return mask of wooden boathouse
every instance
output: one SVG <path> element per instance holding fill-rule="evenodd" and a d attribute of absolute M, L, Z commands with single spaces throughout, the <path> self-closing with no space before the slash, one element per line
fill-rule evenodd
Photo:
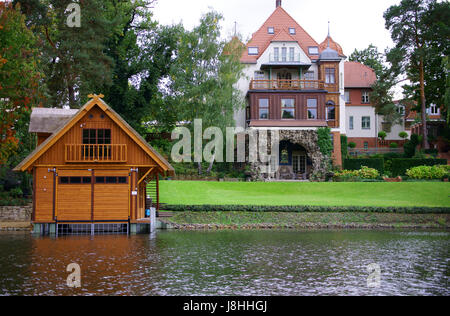
<path fill-rule="evenodd" d="M 159 210 L 159 175 L 170 175 L 174 173 L 173 167 L 159 154 L 130 126 L 112 109 L 101 99 L 102 95 L 90 95 L 91 99 L 80 110 L 37 108 L 33 109 L 30 122 L 30 133 L 37 133 L 37 148 L 13 170 L 33 173 L 33 209 L 32 220 L 35 232 L 44 233 L 110 233 L 139 232 L 142 226 L 149 223 L 146 212 L 146 197 L 150 195 L 155 208 Z M 152 192 L 147 192 L 147 187 L 153 188 Z"/>

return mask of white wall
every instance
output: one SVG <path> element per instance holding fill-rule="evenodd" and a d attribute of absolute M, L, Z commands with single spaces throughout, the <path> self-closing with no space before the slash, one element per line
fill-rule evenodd
<path fill-rule="evenodd" d="M 377 126 L 375 110 L 372 106 L 347 106 L 346 109 L 346 121 L 345 119 L 346 133 L 347 137 L 362 137 L 366 138 L 373 137 L 377 137 Z M 370 129 L 362 129 L 362 116 L 368 116 L 371 118 L 370 125 Z M 351 115 L 354 117 L 354 128 L 352 131 L 350 128 L 350 124 L 349 124 Z"/>

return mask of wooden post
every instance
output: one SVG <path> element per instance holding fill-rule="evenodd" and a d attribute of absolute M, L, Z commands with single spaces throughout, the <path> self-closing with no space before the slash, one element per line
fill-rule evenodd
<path fill-rule="evenodd" d="M 156 209 L 159 213 L 159 173 L 156 173 L 156 193 L 157 203 L 157 207 Z"/>

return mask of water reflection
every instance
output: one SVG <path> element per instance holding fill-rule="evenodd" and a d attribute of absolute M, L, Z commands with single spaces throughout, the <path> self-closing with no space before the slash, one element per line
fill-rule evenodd
<path fill-rule="evenodd" d="M 26 234 L 0 234 L 0 295 L 213 295 L 449 295 L 448 279 L 450 275 L 449 248 L 450 233 L 446 232 L 386 231 L 224 231 L 220 232 L 159 232 L 153 239 L 146 235 L 134 236 L 113 236 L 36 238 Z M 66 287 L 66 266 L 71 263 L 78 263 L 81 267 L 82 286 L 79 290 Z M 368 288 L 366 266 L 375 262 L 381 266 L 381 283 L 379 288 Z"/>

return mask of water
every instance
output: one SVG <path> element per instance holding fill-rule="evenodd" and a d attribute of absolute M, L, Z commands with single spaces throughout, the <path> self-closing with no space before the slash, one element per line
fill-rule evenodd
<path fill-rule="evenodd" d="M 114 236 L 39 238 L 21 233 L 0 234 L 0 295 L 445 295 L 449 295 L 450 257 L 449 245 L 450 232 L 434 231 L 222 231 L 218 232 L 162 231 L 151 237 L 147 235 L 129 236 Z M 67 288 L 66 281 L 69 274 L 65 269 L 71 262 L 81 265 L 81 289 Z M 367 265 L 377 263 L 381 270 L 381 281 L 378 288 L 367 287 Z"/>

